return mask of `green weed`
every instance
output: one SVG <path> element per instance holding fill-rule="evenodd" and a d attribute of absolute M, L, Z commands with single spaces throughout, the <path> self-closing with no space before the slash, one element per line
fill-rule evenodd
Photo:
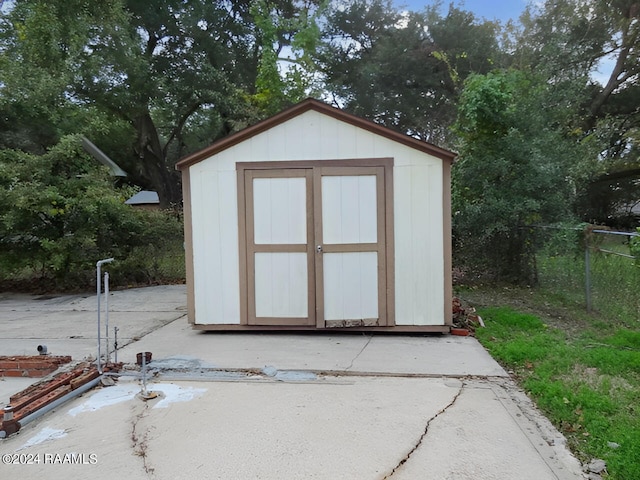
<path fill-rule="evenodd" d="M 637 326 L 640 321 L 640 269 L 634 259 L 609 253 L 614 252 L 629 256 L 631 252 L 628 238 L 621 236 L 602 236 L 590 251 L 591 288 L 592 304 L 595 311 L 610 322 L 621 322 L 629 326 Z M 585 308 L 585 257 L 584 252 L 564 250 L 559 252 L 548 247 L 537 256 L 537 265 L 539 288 L 551 300 L 564 305 L 581 308 Z"/>
<path fill-rule="evenodd" d="M 538 316 L 521 313 L 509 307 L 484 308 L 479 311 L 487 327 L 476 331 L 478 339 L 496 359 L 512 372 L 521 385 L 532 397 L 538 406 L 568 439 L 570 447 L 583 462 L 596 457 L 606 460 L 610 479 L 640 479 L 640 332 L 620 325 L 603 328 L 602 322 L 585 323 L 579 331 L 546 325 Z"/>

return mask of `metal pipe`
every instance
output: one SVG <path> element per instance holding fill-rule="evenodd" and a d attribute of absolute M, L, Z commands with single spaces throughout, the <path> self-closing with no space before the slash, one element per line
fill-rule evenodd
<path fill-rule="evenodd" d="M 110 361 L 110 355 L 109 332 L 109 308 L 108 304 L 109 298 L 109 273 L 105 271 L 104 275 L 105 301 L 105 321 L 106 343 L 106 362 L 109 363 Z"/>
<path fill-rule="evenodd" d="M 106 372 L 102 374 L 104 375 L 102 376 L 122 377 L 120 376 L 131 377 L 142 378 L 142 374 L 141 373 L 133 372 Z"/>
<path fill-rule="evenodd" d="M 592 230 L 593 233 L 607 234 L 614 235 L 621 235 L 634 237 L 636 236 L 640 236 L 640 233 L 630 232 L 608 231 L 606 230 Z"/>
<path fill-rule="evenodd" d="M 100 304 L 101 288 L 101 266 L 104 264 L 109 263 L 114 261 L 114 258 L 109 258 L 107 259 L 99 260 L 96 264 L 97 275 L 96 278 L 97 306 L 97 332 L 98 336 L 97 341 L 97 358 L 96 360 L 98 371 L 102 375 L 101 354 L 101 320 L 100 316 L 101 310 Z"/>
<path fill-rule="evenodd" d="M 68 401 L 84 393 L 97 385 L 101 380 L 102 376 L 100 376 L 83 385 L 61 397 L 19 420 L 20 426 L 21 428 Z M 0 438 L 4 438 L 6 436 L 6 432 L 0 430 Z"/>
<path fill-rule="evenodd" d="M 117 326 L 115 327 L 114 328 L 114 354 L 115 358 L 114 360 L 117 365 L 118 362 L 118 337 L 117 339 L 118 330 L 119 330 Z"/>
<path fill-rule="evenodd" d="M 4 408 L 3 421 L 13 420 L 13 406 L 11 405 L 6 405 Z"/>
<path fill-rule="evenodd" d="M 622 253 L 604 249 L 600 248 L 598 248 L 598 251 L 601 252 L 609 254 L 614 254 L 612 255 L 620 256 L 626 258 L 633 259 L 637 258 L 635 256 Z"/>
<path fill-rule="evenodd" d="M 585 290 L 586 308 L 588 313 L 591 313 L 592 308 L 591 287 L 590 257 L 590 247 L 587 240 L 585 248 Z"/>
<path fill-rule="evenodd" d="M 148 394 L 147 391 L 146 370 L 146 352 L 142 352 L 142 380 L 143 384 L 142 395 L 145 396 Z"/>

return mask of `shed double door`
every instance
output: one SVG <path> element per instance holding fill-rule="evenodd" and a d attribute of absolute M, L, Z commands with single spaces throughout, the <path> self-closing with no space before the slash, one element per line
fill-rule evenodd
<path fill-rule="evenodd" d="M 247 283 L 246 287 L 247 325 L 342 327 L 387 325 L 386 304 L 386 267 L 384 167 L 313 167 L 310 168 L 244 170 Z"/>

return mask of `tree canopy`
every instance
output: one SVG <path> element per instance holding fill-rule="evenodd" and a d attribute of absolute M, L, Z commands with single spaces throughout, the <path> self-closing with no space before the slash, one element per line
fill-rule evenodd
<path fill-rule="evenodd" d="M 2 100 L 8 110 L 24 121 L 23 136 L 34 130 L 30 120 L 37 119 L 46 123 L 30 139 L 40 150 L 49 147 L 64 133 L 85 133 L 106 146 L 104 150 L 118 162 L 138 185 L 157 190 L 162 205 L 178 204 L 181 197 L 178 178 L 172 167 L 179 158 L 260 118 L 265 110 L 280 108 L 287 103 L 287 91 L 275 93 L 285 82 L 268 85 L 275 80 L 268 70 L 276 64 L 272 53 L 286 47 L 307 45 L 295 35 L 312 31 L 314 2 L 276 1 L 249 2 L 163 0 L 159 2 L 132 0 L 109 0 L 98 5 L 88 0 L 72 0 L 68 2 L 50 2 L 39 0 L 18 0 L 0 24 L 0 50 L 2 54 Z M 290 86 L 292 102 L 302 97 L 300 91 Z M 70 111 L 75 114 L 75 122 L 69 122 Z M 97 126 L 94 114 L 103 121 Z M 299 67 L 291 74 L 301 76 Z M 14 123 L 7 117 L 7 127 Z"/>
<path fill-rule="evenodd" d="M 503 276 L 526 278 L 528 238 L 525 233 L 527 225 L 560 221 L 584 221 L 631 226 L 638 224 L 629 207 L 640 199 L 639 121 L 640 115 L 639 59 L 640 7 L 636 0 L 552 0 L 530 4 L 518 22 L 502 23 L 479 18 L 461 6 L 436 4 L 419 11 L 401 10 L 388 0 L 269 0 L 213 1 L 69 0 L 61 3 L 44 0 L 14 0 L 0 13 L 0 163 L 11 169 L 27 158 L 46 157 L 64 141 L 64 151 L 76 152 L 67 143 L 84 134 L 129 173 L 120 183 L 157 191 L 163 207 L 180 206 L 180 180 L 173 167 L 178 159 L 310 95 L 386 126 L 461 153 L 454 170 L 454 229 L 459 248 L 470 248 L 472 235 L 482 245 L 501 245 L 510 264 L 493 257 L 484 262 Z"/>

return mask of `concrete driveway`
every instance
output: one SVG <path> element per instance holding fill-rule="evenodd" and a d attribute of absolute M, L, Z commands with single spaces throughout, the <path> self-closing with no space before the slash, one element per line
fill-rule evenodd
<path fill-rule="evenodd" d="M 118 360 L 134 364 L 137 352 L 152 351 L 146 393 L 156 398 L 143 400 L 137 371 L 132 365 L 114 386 L 94 389 L 22 428 L 18 434 L 0 441 L 2 477 L 66 479 L 72 477 L 147 479 L 467 479 L 583 479 L 578 461 L 568 453 L 561 436 L 472 337 L 338 334 L 209 333 L 192 331 L 185 318 L 185 286 L 164 286 L 113 292 L 110 298 L 110 325 L 120 328 Z M 0 355 L 34 354 L 38 344 L 46 344 L 52 354 L 71 355 L 77 360 L 97 354 L 95 296 L 36 297 L 0 294 Z M 34 380 L 0 378 L 0 403 Z"/>

